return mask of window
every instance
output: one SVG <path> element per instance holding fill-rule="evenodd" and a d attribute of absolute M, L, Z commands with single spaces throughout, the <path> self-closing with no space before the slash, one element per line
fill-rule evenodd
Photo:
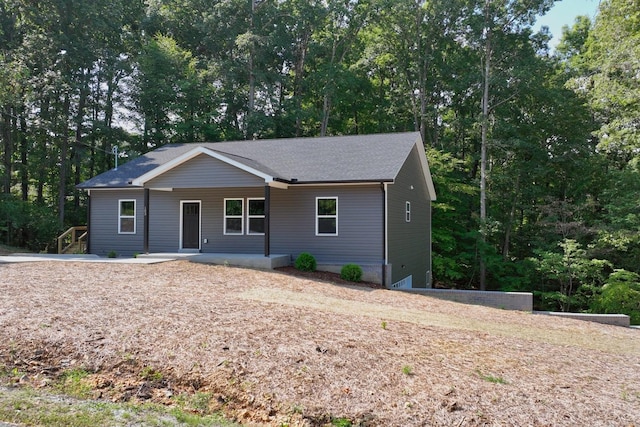
<path fill-rule="evenodd" d="M 337 197 L 327 198 L 322 198 L 318 197 L 316 200 L 316 235 L 338 235 L 338 201 Z"/>
<path fill-rule="evenodd" d="M 243 199 L 224 199 L 224 234 L 243 234 L 244 228 L 243 229 L 244 203 Z"/>
<path fill-rule="evenodd" d="M 120 234 L 136 234 L 136 200 L 119 200 L 118 232 Z"/>
<path fill-rule="evenodd" d="M 408 200 L 406 203 L 405 214 L 406 215 L 405 218 L 406 222 L 410 222 L 411 220 L 411 204 Z"/>
<path fill-rule="evenodd" d="M 264 199 L 247 199 L 247 213 L 248 225 L 247 234 L 264 234 L 265 230 L 265 203 Z"/>

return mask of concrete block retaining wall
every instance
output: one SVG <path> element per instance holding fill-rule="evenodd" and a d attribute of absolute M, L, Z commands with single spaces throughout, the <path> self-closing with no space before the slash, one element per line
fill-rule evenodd
<path fill-rule="evenodd" d="M 412 289 L 403 289 L 400 291 L 415 293 L 461 303 L 481 305 L 486 306 L 503 309 L 525 311 L 533 311 L 533 294 L 528 292 L 510 292 L 488 291 L 461 290 L 443 289 L 422 289 L 414 288 Z"/>
<path fill-rule="evenodd" d="M 567 318 L 601 323 L 606 324 L 626 327 L 630 327 L 630 318 L 628 315 L 620 314 L 602 314 L 580 313 L 558 312 L 534 312 L 537 314 L 542 314 Z"/>

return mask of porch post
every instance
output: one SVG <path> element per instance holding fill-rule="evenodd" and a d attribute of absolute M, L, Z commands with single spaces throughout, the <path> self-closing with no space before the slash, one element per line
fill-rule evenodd
<path fill-rule="evenodd" d="M 149 207 L 150 191 L 147 187 L 144 190 L 144 224 L 143 247 L 143 252 L 148 255 L 149 252 Z"/>
<path fill-rule="evenodd" d="M 92 191 L 88 190 L 87 205 L 87 229 L 86 248 L 85 250 L 87 254 L 91 254 L 91 192 Z"/>
<path fill-rule="evenodd" d="M 267 183 L 264 190 L 264 256 L 269 258 L 270 254 L 270 187 Z"/>

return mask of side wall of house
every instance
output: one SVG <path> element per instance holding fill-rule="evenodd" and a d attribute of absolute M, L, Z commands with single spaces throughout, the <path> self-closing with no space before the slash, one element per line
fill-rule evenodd
<path fill-rule="evenodd" d="M 321 264 L 343 264 L 351 262 L 363 264 L 382 265 L 384 257 L 383 248 L 383 217 L 384 203 L 383 192 L 380 185 L 337 185 L 333 186 L 291 186 L 287 190 L 271 188 L 271 219 L 270 223 L 271 233 L 271 252 L 275 254 L 291 254 L 294 259 L 302 252 L 310 252 Z M 338 235 L 324 235 L 316 236 L 316 197 L 338 197 Z"/>
<path fill-rule="evenodd" d="M 130 190 L 90 190 L 91 206 L 89 231 L 90 235 L 89 252 L 101 256 L 107 256 L 111 251 L 115 251 L 118 255 L 129 256 L 143 251 L 144 206 L 144 192 L 140 188 Z M 119 208 L 119 200 L 135 200 L 136 228 L 135 234 L 118 234 Z"/>
<path fill-rule="evenodd" d="M 388 233 L 388 261 L 392 266 L 391 285 L 410 276 L 412 277 L 412 287 L 423 287 L 430 286 L 427 278 L 430 274 L 431 266 L 431 204 L 420 164 L 419 155 L 424 155 L 414 147 L 393 184 L 388 185 L 387 203 Z M 411 206 L 410 222 L 406 217 L 406 205 L 408 201 Z"/>

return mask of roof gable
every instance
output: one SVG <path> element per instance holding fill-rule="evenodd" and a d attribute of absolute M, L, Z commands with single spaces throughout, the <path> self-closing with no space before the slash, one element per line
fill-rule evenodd
<path fill-rule="evenodd" d="M 198 146 L 180 155 L 165 163 L 132 180 L 131 184 L 135 186 L 142 186 L 149 181 L 165 173 L 202 154 L 209 156 L 263 179 L 267 183 L 274 181 L 274 177 L 269 174 L 239 162 L 229 157 L 202 146 Z"/>
<path fill-rule="evenodd" d="M 265 178 L 252 173 L 203 153 L 197 155 L 186 161 L 145 181 L 143 185 L 147 188 L 177 188 L 246 187 L 265 186 Z"/>

